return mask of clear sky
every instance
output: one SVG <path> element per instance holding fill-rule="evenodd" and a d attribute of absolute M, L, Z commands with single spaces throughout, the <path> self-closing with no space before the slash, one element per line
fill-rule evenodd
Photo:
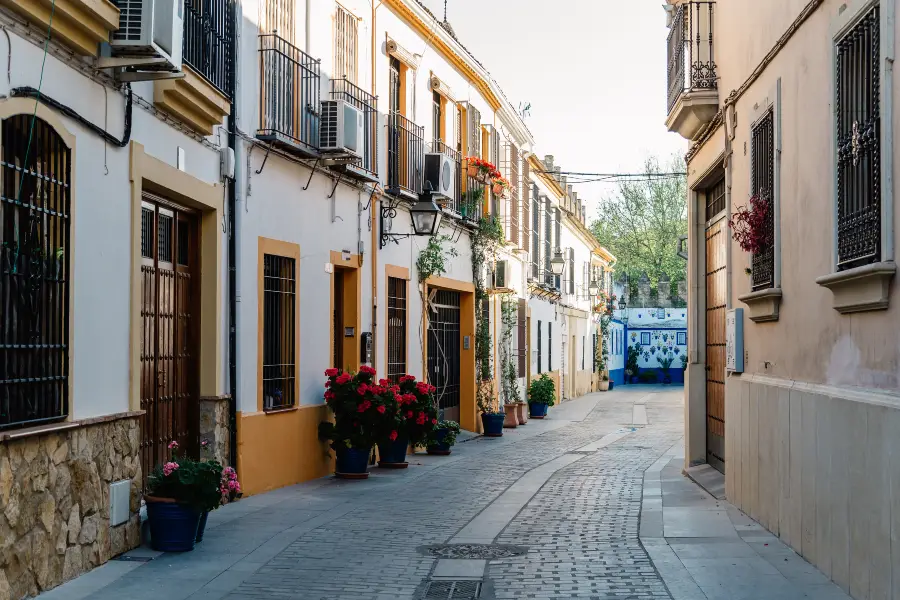
<path fill-rule="evenodd" d="M 530 102 L 531 110 L 525 121 L 534 135 L 537 155 L 552 154 L 564 171 L 603 172 L 639 172 L 646 156 L 655 154 L 668 158 L 671 154 L 688 150 L 685 139 L 666 131 L 666 30 L 663 0 L 448 0 L 448 18 L 460 41 L 485 65 L 515 107 Z M 595 216 L 596 201 L 611 190 L 605 184 L 580 184 L 574 189 L 589 202 L 589 219 Z M 441 19 L 444 0 L 422 0 Z"/>

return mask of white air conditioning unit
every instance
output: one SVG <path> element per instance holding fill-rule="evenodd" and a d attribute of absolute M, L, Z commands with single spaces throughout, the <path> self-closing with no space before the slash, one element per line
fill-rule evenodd
<path fill-rule="evenodd" d="M 507 289 L 509 286 L 509 266 L 508 261 L 504 260 L 497 261 L 494 274 L 494 288 L 499 289 Z"/>
<path fill-rule="evenodd" d="M 128 58 L 163 59 L 151 65 L 143 64 L 140 70 L 181 71 L 184 25 L 183 0 L 114 0 L 114 4 L 120 9 L 119 29 L 113 32 L 110 44 L 112 57 Z"/>
<path fill-rule="evenodd" d="M 441 153 L 426 153 L 425 158 L 425 184 L 423 189 L 427 189 L 430 182 L 433 194 L 451 199 L 454 197 L 458 178 L 456 170 L 457 167 L 456 162 L 449 157 Z"/>
<path fill-rule="evenodd" d="M 333 153 L 347 155 L 358 158 L 362 158 L 364 153 L 365 135 L 364 119 L 362 111 L 342 100 L 324 100 L 321 104 L 320 149 L 323 153 Z"/>

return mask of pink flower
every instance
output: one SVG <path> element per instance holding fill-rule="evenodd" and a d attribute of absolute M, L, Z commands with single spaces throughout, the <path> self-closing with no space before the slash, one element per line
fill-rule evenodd
<path fill-rule="evenodd" d="M 178 448 L 179 446 L 178 442 L 174 440 L 172 440 L 168 445 L 168 449 L 173 450 Z"/>
<path fill-rule="evenodd" d="M 168 462 L 164 464 L 163 469 L 164 475 L 167 476 L 171 475 L 173 472 L 179 468 L 179 464 L 175 462 Z"/>
<path fill-rule="evenodd" d="M 386 407 L 383 405 L 381 405 L 377 407 L 377 411 L 382 414 L 384 414 L 386 411 Z"/>
<path fill-rule="evenodd" d="M 236 481 L 232 480 L 230 480 L 227 484 L 227 486 L 228 490 L 233 492 L 238 490 L 239 489 L 239 485 Z"/>
<path fill-rule="evenodd" d="M 208 447 L 210 441 L 205 439 L 201 441 L 201 447 L 205 448 Z"/>
<path fill-rule="evenodd" d="M 389 437 L 389 438 L 391 441 L 395 441 L 396 440 L 398 436 L 398 432 L 396 431 L 392 431 Z"/>
<path fill-rule="evenodd" d="M 325 370 L 325 375 L 329 377 L 339 376 L 340 370 L 336 368 L 330 368 Z"/>
<path fill-rule="evenodd" d="M 223 470 L 223 475 L 229 479 L 230 480 L 236 480 L 236 472 L 234 468 L 230 467 L 225 467 Z"/>

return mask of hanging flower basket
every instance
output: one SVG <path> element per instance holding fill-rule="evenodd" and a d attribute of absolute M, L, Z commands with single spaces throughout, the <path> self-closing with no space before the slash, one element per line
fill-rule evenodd
<path fill-rule="evenodd" d="M 499 175 L 495 165 L 483 159 L 476 157 L 466 157 L 467 171 L 467 175 L 482 184 L 488 184 L 495 173 Z"/>

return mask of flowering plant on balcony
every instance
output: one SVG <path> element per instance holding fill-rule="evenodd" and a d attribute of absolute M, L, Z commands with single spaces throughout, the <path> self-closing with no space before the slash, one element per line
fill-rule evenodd
<path fill-rule="evenodd" d="M 597 305 L 596 303 L 593 308 L 594 312 L 603 316 L 611 316 L 613 307 L 617 298 L 616 294 L 608 295 L 605 291 L 599 290 Z"/>
<path fill-rule="evenodd" d="M 492 177 L 492 190 L 495 195 L 505 199 L 509 197 L 511 185 L 508 179 L 499 175 Z"/>
<path fill-rule="evenodd" d="M 397 436 L 397 421 L 398 407 L 393 393 L 386 386 L 374 383 L 376 371 L 369 366 L 362 366 L 358 373 L 347 373 L 334 368 L 325 371 L 326 378 L 324 398 L 335 419 L 320 423 L 318 428 L 319 438 L 323 440 L 329 440 L 331 446 L 336 452 L 350 448 L 365 450 L 371 449 L 379 440 Z"/>
<path fill-rule="evenodd" d="M 495 165 L 486 160 L 476 157 L 467 157 L 466 159 L 468 176 L 486 184 L 494 177 L 499 177 L 500 174 Z"/>
<path fill-rule="evenodd" d="M 732 237 L 746 253 L 759 253 L 772 243 L 772 231 L 768 226 L 771 207 L 768 199 L 761 195 L 754 195 L 747 206 L 738 206 L 729 219 L 728 226 L 732 232 Z"/>

